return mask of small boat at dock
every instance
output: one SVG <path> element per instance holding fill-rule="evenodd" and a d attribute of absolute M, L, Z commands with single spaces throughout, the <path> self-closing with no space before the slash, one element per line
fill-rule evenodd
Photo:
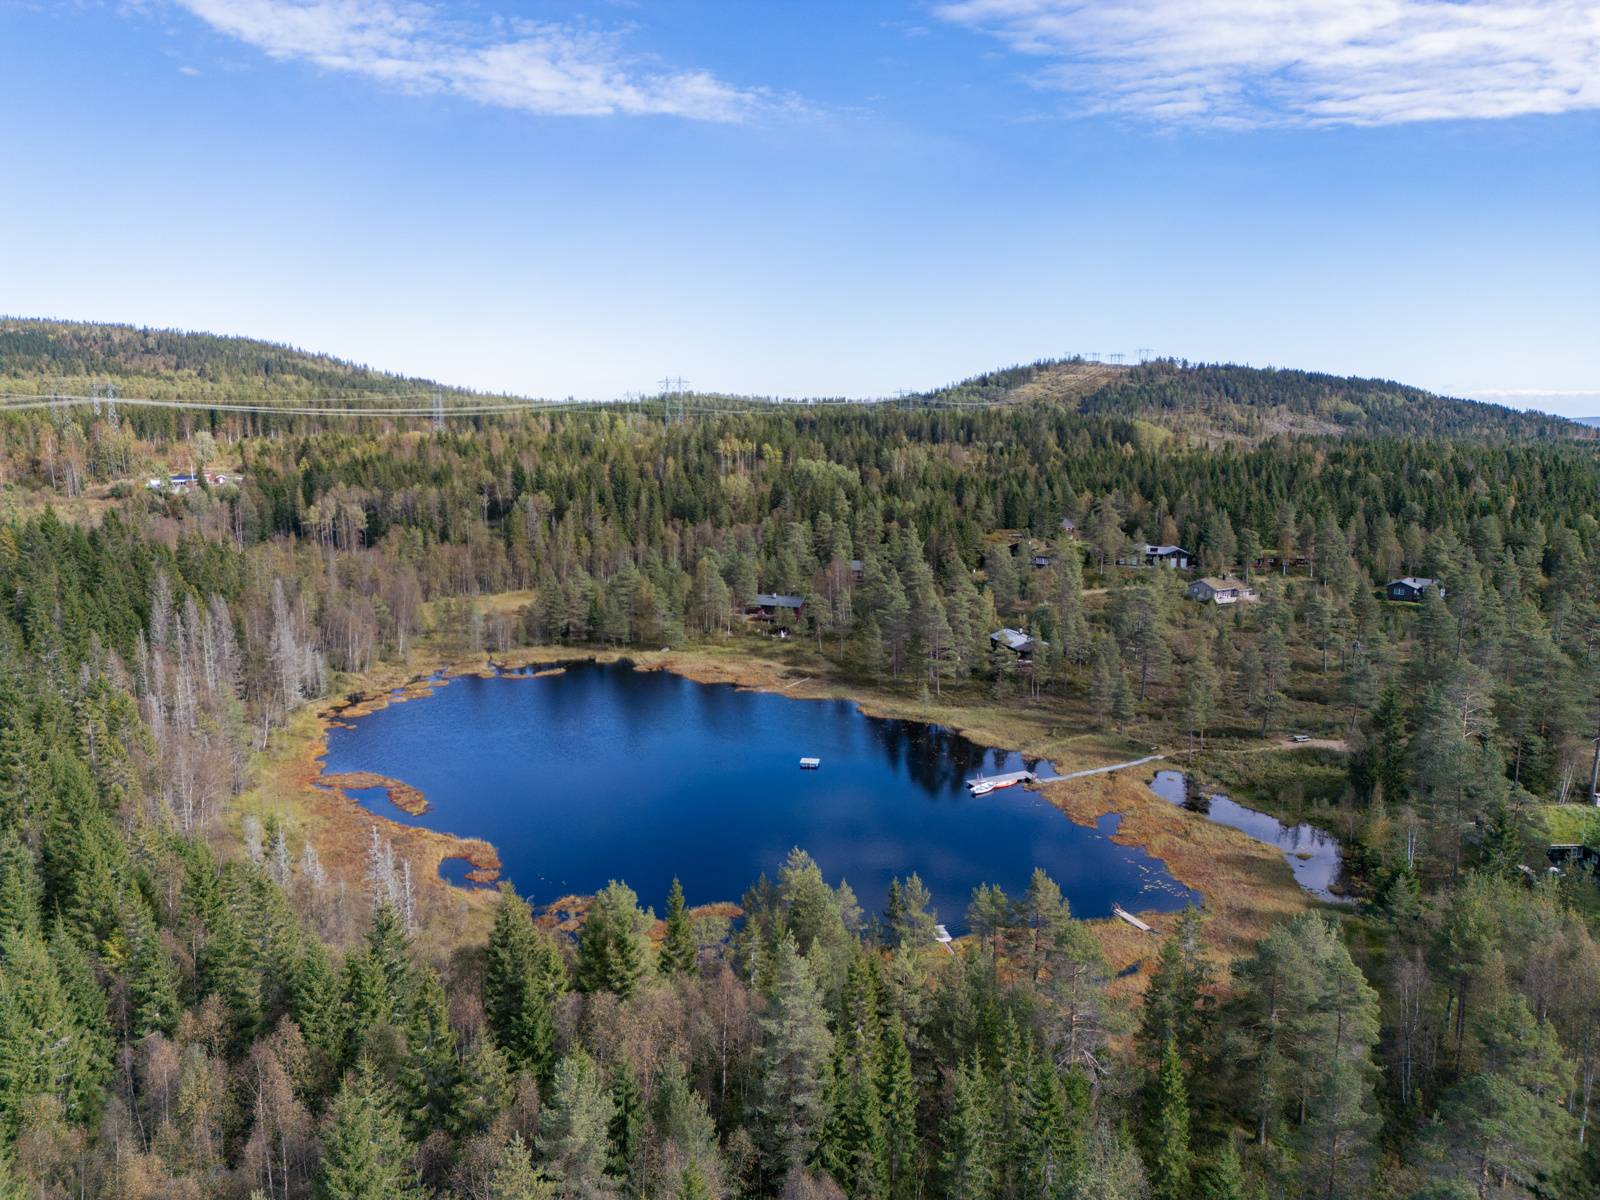
<path fill-rule="evenodd" d="M 982 795 L 994 790 L 1036 780 L 1036 775 L 1032 772 L 1024 770 L 986 777 L 981 774 L 966 782 L 966 786 L 973 795 Z"/>

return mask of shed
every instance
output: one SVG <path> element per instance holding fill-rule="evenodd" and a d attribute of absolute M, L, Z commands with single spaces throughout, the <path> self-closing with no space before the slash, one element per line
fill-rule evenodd
<path fill-rule="evenodd" d="M 1037 643 L 1035 639 L 1025 632 L 1009 628 L 1004 628 L 989 634 L 992 648 L 1010 650 L 1023 660 L 1030 659 Z"/>
<path fill-rule="evenodd" d="M 1420 602 L 1429 587 L 1436 587 L 1442 599 L 1444 595 L 1444 589 L 1437 579 L 1420 577 L 1405 577 L 1391 581 L 1385 586 L 1388 599 L 1407 602 Z"/>

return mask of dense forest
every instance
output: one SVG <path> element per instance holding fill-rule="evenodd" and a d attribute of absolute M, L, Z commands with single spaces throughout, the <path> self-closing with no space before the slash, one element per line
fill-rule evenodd
<path fill-rule="evenodd" d="M 117 422 L 88 404 L 0 416 L 5 495 L 0 542 L 0 1094 L 5 1196 L 470 1197 L 1100 1198 L 1591 1196 L 1600 1190 L 1588 1129 L 1600 1051 L 1600 891 L 1580 867 L 1548 872 L 1547 843 L 1600 839 L 1587 807 L 1596 759 L 1600 459 L 1582 429 L 1397 388 L 1286 372 L 1148 364 L 1065 400 L 1027 394 L 1049 364 L 972 385 L 959 404 L 927 396 L 892 405 L 762 405 L 669 418 L 664 405 L 417 422 L 126 408 Z M 1101 943 L 1041 872 L 1021 896 L 979 886 L 965 914 L 933 914 L 914 874 L 883 897 L 857 897 L 798 849 L 744 893 L 737 922 L 693 917 L 682 894 L 639 898 L 620 880 L 593 897 L 571 936 L 506 887 L 487 942 L 435 937 L 429 893 L 377 838 L 361 878 L 334 879 L 303 829 L 237 805 L 296 711 L 420 650 L 475 660 L 521 646 L 741 645 L 758 639 L 738 615 L 759 591 L 804 596 L 786 652 L 869 693 L 1027 713 L 1128 732 L 1190 757 L 1191 774 L 1339 835 L 1351 904 L 1315 906 L 1232 957 L 1208 951 L 1212 904 L 1181 919 L 1128 1002 L 1114 989 Z M 154 334 L 134 350 L 111 338 L 82 351 L 160 377 L 258 369 L 259 347 Z M 1185 599 L 1186 573 L 1124 566 L 1147 541 L 1193 549 L 1205 573 L 1247 576 L 1261 600 L 1224 609 Z M 31 328 L 4 334 L 4 362 L 30 388 L 67 359 Z M 1338 423 L 1345 433 L 1250 425 L 1250 407 Z M 1273 750 L 1265 735 L 1290 729 L 1323 735 L 1345 749 Z M 1002 625 L 1041 640 L 1028 663 L 990 649 Z M 1436 581 L 1417 603 L 1391 603 L 1381 585 L 1402 574 Z M 241 481 L 146 487 L 212 465 Z M 936 918 L 970 930 L 953 955 L 932 940 Z M 84 506 L 71 523 L 40 499 Z"/>

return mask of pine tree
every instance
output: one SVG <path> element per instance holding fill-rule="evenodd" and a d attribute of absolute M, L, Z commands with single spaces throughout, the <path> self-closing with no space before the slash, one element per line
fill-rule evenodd
<path fill-rule="evenodd" d="M 669 893 L 664 944 L 658 960 L 664 975 L 676 974 L 693 975 L 698 973 L 697 950 L 691 921 L 686 912 L 683 890 L 676 876 Z"/>
<path fill-rule="evenodd" d="M 411 1149 L 402 1135 L 400 1118 L 393 1112 L 391 1095 L 371 1062 L 363 1057 L 345 1080 L 331 1106 L 323 1133 L 322 1192 L 330 1200 L 407 1200 L 424 1194 L 404 1168 Z"/>
<path fill-rule="evenodd" d="M 1192 761 L 1195 733 L 1199 732 L 1201 749 L 1204 750 L 1204 730 L 1215 714 L 1218 697 L 1218 674 L 1212 662 L 1209 644 L 1203 639 L 1198 642 L 1194 657 L 1190 664 L 1182 701 L 1183 722 L 1189 734 L 1189 756 Z"/>
<path fill-rule="evenodd" d="M 1151 1115 L 1151 1133 L 1153 1152 L 1149 1167 L 1149 1176 L 1154 1200 L 1186 1200 L 1190 1187 L 1189 1111 L 1187 1090 L 1175 1038 L 1169 1036 L 1162 1054 L 1156 1086 L 1154 1110 Z"/>

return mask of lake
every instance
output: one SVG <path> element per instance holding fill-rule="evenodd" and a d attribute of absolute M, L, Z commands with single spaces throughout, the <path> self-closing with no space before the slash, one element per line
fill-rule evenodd
<path fill-rule="evenodd" d="M 1329 902 L 1354 903 L 1349 898 L 1336 896 L 1329 888 L 1338 879 L 1342 866 L 1339 843 L 1334 836 L 1311 824 L 1286 825 L 1271 815 L 1247 808 L 1221 794 L 1188 795 L 1185 773 L 1177 771 L 1160 771 L 1150 786 L 1155 793 L 1171 803 L 1190 808 L 1215 822 L 1229 826 L 1280 849 L 1300 886 L 1309 893 Z"/>
<path fill-rule="evenodd" d="M 847 879 L 865 910 L 881 910 L 891 878 L 920 874 L 944 923 L 958 933 L 973 887 L 989 882 L 1020 898 L 1036 865 L 1059 883 L 1078 917 L 1109 917 L 1113 902 L 1132 910 L 1174 911 L 1202 900 L 1141 849 L 1110 842 L 1121 817 L 1108 815 L 1093 829 L 1074 824 L 1037 794 L 1018 786 L 973 798 L 962 785 L 969 776 L 1024 768 L 1021 756 L 979 746 L 938 726 L 862 716 L 850 701 L 799 700 L 617 665 L 580 664 L 554 676 L 455 677 L 433 695 L 390 706 L 328 731 L 327 772 L 371 771 L 418 787 L 432 807 L 416 818 L 390 805 L 381 789 L 348 792 L 364 806 L 398 822 L 491 841 L 500 853 L 503 876 L 538 904 L 624 880 L 661 914 L 673 875 L 680 877 L 690 904 L 737 900 L 762 871 L 772 878 L 794 845 L 809 851 L 831 884 Z M 442 873 L 459 885 L 468 867 L 448 859 Z M 800 770 L 800 757 L 820 758 L 820 770 Z"/>

